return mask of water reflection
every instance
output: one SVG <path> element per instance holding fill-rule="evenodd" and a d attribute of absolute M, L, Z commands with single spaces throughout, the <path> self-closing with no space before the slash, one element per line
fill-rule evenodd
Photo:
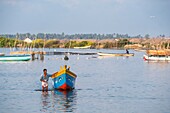
<path fill-rule="evenodd" d="M 76 98 L 77 94 L 75 90 L 71 91 L 56 91 L 52 92 L 54 104 L 54 109 L 55 107 L 56 111 L 71 112 L 75 112 L 76 108 Z"/>
<path fill-rule="evenodd" d="M 51 107 L 50 102 L 50 97 L 48 93 L 49 92 L 44 91 L 46 92 L 42 92 L 41 101 L 42 107 L 43 108 L 39 111 L 44 112 L 48 111 L 48 108 Z"/>
<path fill-rule="evenodd" d="M 40 111 L 43 112 L 51 111 L 54 112 L 75 112 L 76 108 L 76 97 L 77 95 L 76 90 L 70 91 L 62 91 L 54 90 L 56 91 L 46 92 L 42 92 L 42 96 L 41 99 L 42 103 L 42 107 Z"/>

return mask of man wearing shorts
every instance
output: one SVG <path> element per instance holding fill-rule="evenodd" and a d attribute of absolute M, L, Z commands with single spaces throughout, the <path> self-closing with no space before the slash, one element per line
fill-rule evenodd
<path fill-rule="evenodd" d="M 42 91 L 48 91 L 48 83 L 49 77 L 53 76 L 52 75 L 47 73 L 47 69 L 43 69 L 43 73 L 40 78 L 40 80 L 42 83 Z"/>

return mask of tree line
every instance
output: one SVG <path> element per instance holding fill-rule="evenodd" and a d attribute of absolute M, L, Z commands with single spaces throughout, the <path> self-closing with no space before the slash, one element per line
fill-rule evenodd
<path fill-rule="evenodd" d="M 0 34 L 0 37 L 12 38 L 16 38 L 16 37 L 21 40 L 25 39 L 26 37 L 31 39 L 33 40 L 38 38 L 45 39 L 108 39 L 123 38 L 148 38 L 151 36 L 148 34 L 144 35 L 146 36 L 138 35 L 134 36 L 130 36 L 127 34 L 120 34 L 116 33 L 110 34 L 95 34 L 97 33 L 91 34 L 65 34 L 64 32 L 60 34 L 52 33 L 43 33 L 33 34 L 29 33 L 19 34 L 20 33 L 14 34 Z M 159 36 L 164 36 L 165 38 L 165 35 L 161 35 Z"/>
<path fill-rule="evenodd" d="M 27 43 L 22 40 L 17 39 L 13 39 L 12 37 L 12 39 L 8 38 L 0 37 L 0 47 L 7 47 L 5 48 L 14 47 L 23 47 L 40 48 L 44 48 L 42 47 L 49 48 L 72 48 L 76 47 L 91 46 L 91 48 L 113 48 L 118 47 L 116 48 L 121 48 L 128 44 L 132 44 L 131 43 L 128 39 L 120 39 L 117 41 L 105 41 L 101 42 L 98 40 L 74 40 L 62 39 L 64 40 L 54 39 L 45 40 L 43 39 L 36 39 L 31 42 L 33 43 Z"/>

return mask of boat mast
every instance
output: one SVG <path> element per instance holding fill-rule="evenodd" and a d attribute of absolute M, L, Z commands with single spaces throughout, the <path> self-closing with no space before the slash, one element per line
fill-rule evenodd
<path fill-rule="evenodd" d="M 37 37 L 37 33 L 36 36 L 34 38 L 33 48 L 33 52 L 35 48 L 35 42 L 38 36 Z"/>
<path fill-rule="evenodd" d="M 44 53 L 45 44 L 46 36 L 46 32 L 44 35 L 44 40 L 43 51 Z"/>
<path fill-rule="evenodd" d="M 17 32 L 14 44 L 13 50 L 17 48 L 16 44 L 17 45 L 18 38 L 19 36 Z"/>
<path fill-rule="evenodd" d="M 169 48 L 169 43 L 168 41 L 167 48 L 168 50 Z"/>

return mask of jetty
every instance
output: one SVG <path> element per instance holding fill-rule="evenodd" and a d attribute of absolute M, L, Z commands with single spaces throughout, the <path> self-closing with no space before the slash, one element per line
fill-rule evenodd
<path fill-rule="evenodd" d="M 46 51 L 48 52 L 44 51 L 17 51 L 15 52 L 10 52 L 11 55 L 16 55 L 20 54 L 21 55 L 28 54 L 33 55 L 34 54 L 47 55 L 63 55 L 67 54 L 74 55 L 95 55 L 98 53 L 92 52 L 94 53 L 90 52 L 67 52 L 63 51 L 59 52 L 53 51 Z"/>
<path fill-rule="evenodd" d="M 44 55 L 67 55 L 65 54 L 74 55 L 97 55 L 97 53 L 93 52 L 72 52 L 60 51 L 62 52 L 54 51 L 14 51 L 9 53 L 12 55 L 31 55 L 32 56 L 32 60 L 37 59 L 39 59 L 39 56 L 42 61 L 44 59 Z M 36 54 L 37 57 L 35 57 Z"/>
<path fill-rule="evenodd" d="M 44 60 L 44 55 L 47 53 L 44 51 L 14 51 L 9 53 L 11 54 L 9 55 L 31 55 L 32 56 L 32 60 L 39 59 L 40 56 L 40 60 Z M 36 54 L 37 57 L 35 57 Z"/>
<path fill-rule="evenodd" d="M 92 52 L 94 53 L 90 52 L 45 52 L 47 56 L 48 55 L 63 55 L 67 54 L 74 55 L 96 55 L 98 53 Z"/>
<path fill-rule="evenodd" d="M 44 51 L 14 51 L 9 53 L 12 55 L 16 54 L 15 55 L 21 54 L 19 55 L 28 54 L 32 54 L 30 55 L 35 54 L 41 54 L 45 55 L 47 53 Z"/>

